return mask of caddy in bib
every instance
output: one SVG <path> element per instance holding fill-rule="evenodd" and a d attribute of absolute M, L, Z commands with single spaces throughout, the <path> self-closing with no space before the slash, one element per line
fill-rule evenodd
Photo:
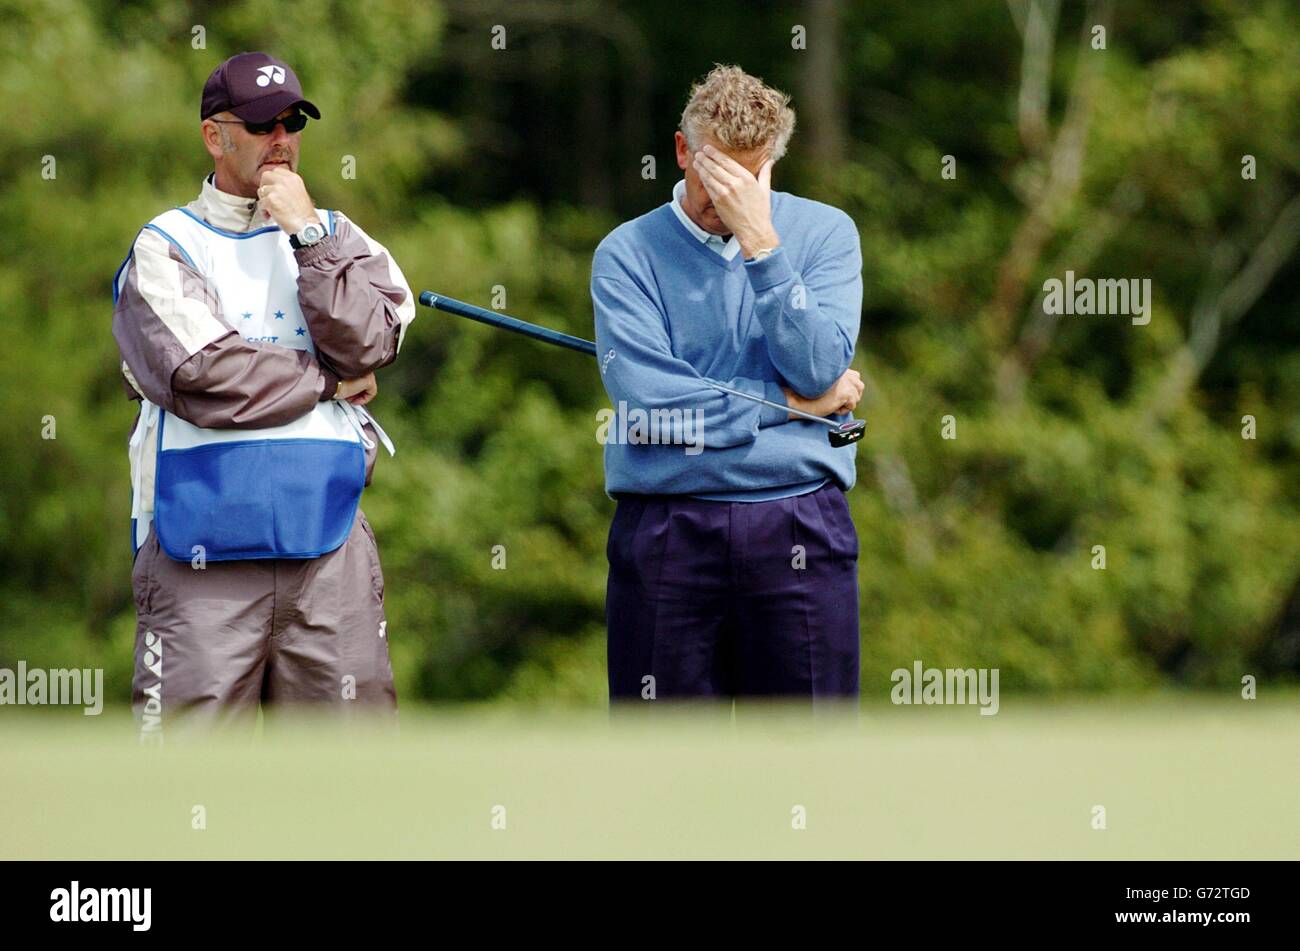
<path fill-rule="evenodd" d="M 213 429 L 196 426 L 145 399 L 129 445 L 132 479 L 132 548 L 138 551 L 152 523 L 161 549 L 173 560 L 188 561 L 200 553 L 209 561 L 279 558 L 314 558 L 339 548 L 349 536 L 365 481 L 365 449 L 373 448 L 363 426 L 369 423 L 391 455 L 394 451 L 391 441 L 367 411 L 344 401 L 324 400 L 290 424 L 258 429 Z M 216 287 L 225 319 L 247 340 L 316 353 L 310 330 L 297 301 L 298 262 L 282 229 L 272 226 L 241 234 L 218 229 L 181 207 L 156 216 L 145 228 L 157 232 Z M 129 255 L 113 278 L 114 302 L 121 292 Z M 333 235 L 334 213 L 319 210 L 321 224 Z"/>

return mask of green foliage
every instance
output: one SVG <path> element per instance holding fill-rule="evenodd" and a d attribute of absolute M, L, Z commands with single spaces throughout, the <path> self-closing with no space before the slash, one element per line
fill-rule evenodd
<path fill-rule="evenodd" d="M 1051 145 L 1027 147 L 1016 124 L 1022 41 L 1005 4 L 888 3 L 843 7 L 835 37 L 846 146 L 839 162 L 810 153 L 802 55 L 788 48 L 790 13 L 723 4 L 691 31 L 653 6 L 540 4 L 512 20 L 510 9 L 397 2 L 298 4 L 77 3 L 66 0 L 0 2 L 0 93 L 7 119 L 0 143 L 0 294 L 8 324 L 0 422 L 5 490 L 0 510 L 0 665 L 103 666 L 115 697 L 128 692 L 132 633 L 126 439 L 132 417 L 109 328 L 109 280 L 139 227 L 161 209 L 191 199 L 210 165 L 198 138 L 197 103 L 204 78 L 227 54 L 263 47 L 291 62 L 325 118 L 305 135 L 301 170 L 319 205 L 342 209 L 394 252 L 412 286 L 487 304 L 497 284 L 507 289 L 506 311 L 590 337 L 589 255 L 613 224 L 665 201 L 673 174 L 671 136 L 688 84 L 715 61 L 734 61 L 794 93 L 801 124 L 775 184 L 844 207 L 862 231 L 866 289 L 858 365 L 871 380 L 857 486 L 850 498 L 860 536 L 864 682 L 883 691 L 897 666 L 1000 666 L 1006 688 L 1055 691 L 1189 684 L 1231 687 L 1245 673 L 1294 677 L 1283 614 L 1300 581 L 1300 385 L 1295 248 L 1241 315 L 1223 319 L 1204 367 L 1176 385 L 1197 309 L 1239 275 L 1300 183 L 1300 26 L 1291 4 L 1217 0 L 1186 11 L 1146 2 L 1117 9 L 1106 52 L 1079 47 L 1084 5 L 1062 4 L 1045 122 L 1056 133 L 1088 56 L 1100 56 L 1077 183 L 1055 212 L 1017 293 L 1007 294 L 1007 259 L 1051 170 Z M 373 407 L 399 448 L 381 459 L 363 503 L 381 542 L 395 671 L 402 700 L 493 699 L 598 703 L 603 697 L 604 541 L 613 504 L 604 494 L 595 414 L 606 400 L 591 362 L 422 309 Z M 1011 392 L 1001 374 L 1035 325 L 1035 289 L 1068 268 L 1095 277 L 1152 277 L 1154 313 L 1144 328 L 1116 318 L 1062 318 Z M 485 22 L 510 24 L 510 52 L 490 53 Z M 658 179 L 641 179 L 641 155 L 657 157 Z M 1256 156 L 1258 179 L 1241 179 L 1244 154 Z M 1245 414 L 1257 418 L 1258 439 L 1240 438 Z M 722 27 L 741 15 L 753 25 L 741 37 Z M 941 158 L 957 157 L 957 179 L 940 177 Z M 193 25 L 205 26 L 207 49 L 191 48 Z M 957 439 L 940 437 L 946 414 L 956 418 Z M 1094 545 L 1106 547 L 1106 570 L 1092 568 Z M 41 439 L 44 417 L 55 418 L 57 439 Z M 493 568 L 493 546 L 505 546 L 506 570 Z M 57 162 L 54 180 L 41 177 L 45 155 Z M 346 155 L 355 159 L 355 180 L 339 174 Z"/>

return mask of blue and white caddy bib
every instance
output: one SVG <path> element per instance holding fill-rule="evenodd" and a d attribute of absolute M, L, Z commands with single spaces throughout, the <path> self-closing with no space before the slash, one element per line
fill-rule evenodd
<path fill-rule="evenodd" d="M 275 558 L 314 558 L 337 548 L 348 538 L 365 481 L 365 449 L 374 448 L 362 427 L 368 421 L 391 455 L 393 445 L 366 410 L 343 401 L 325 400 L 289 424 L 261 429 L 212 429 L 195 426 L 145 399 L 130 444 L 132 479 L 132 550 L 144 543 L 151 522 L 162 550 L 174 560 L 189 561 L 200 554 L 209 561 Z M 298 262 L 283 232 L 276 226 L 240 234 L 216 228 L 181 207 L 161 214 L 146 226 L 164 236 L 215 287 L 225 318 L 248 340 L 316 352 L 297 299 Z M 114 277 L 114 301 L 120 293 L 129 256 Z M 320 218 L 330 234 L 334 231 L 333 213 L 321 211 Z"/>

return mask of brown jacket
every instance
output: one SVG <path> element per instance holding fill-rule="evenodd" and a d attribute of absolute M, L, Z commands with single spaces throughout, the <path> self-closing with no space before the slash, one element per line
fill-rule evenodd
<path fill-rule="evenodd" d="M 335 231 L 316 245 L 294 252 L 299 266 L 298 300 L 316 349 L 316 355 L 271 343 L 246 340 L 223 313 L 216 291 L 173 245 L 155 231 L 143 229 L 135 241 L 113 315 L 112 330 L 120 349 L 126 393 L 136 401 L 143 397 L 167 411 L 203 428 L 256 429 L 284 424 L 305 415 L 317 401 L 332 398 L 339 379 L 357 378 L 396 359 L 406 327 L 415 317 L 415 298 L 391 254 L 341 213 L 334 212 Z M 258 201 L 218 191 L 209 174 L 198 197 L 186 209 L 210 224 L 225 231 L 244 233 L 274 225 Z M 371 431 L 373 447 L 366 452 L 366 485 L 370 483 L 379 442 Z"/>

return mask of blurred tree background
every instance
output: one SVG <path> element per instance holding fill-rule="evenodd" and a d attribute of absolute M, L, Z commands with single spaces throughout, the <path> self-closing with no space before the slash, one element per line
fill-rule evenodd
<path fill-rule="evenodd" d="M 677 175 L 671 139 L 690 84 L 717 62 L 733 62 L 792 94 L 799 124 L 774 186 L 844 207 L 861 228 L 866 299 L 856 365 L 870 380 L 852 505 L 860 536 L 864 696 L 883 700 L 896 666 L 1001 667 L 1003 687 L 1042 692 L 1237 685 L 1243 675 L 1293 681 L 1300 672 L 1300 266 L 1300 14 L 1289 0 L 1076 2 L 1072 0 L 650 3 L 581 2 L 293 4 L 0 0 L 0 294 L 8 326 L 0 401 L 0 666 L 104 666 L 113 701 L 128 699 L 133 625 L 126 442 L 134 407 L 123 395 L 110 323 L 110 279 L 142 223 L 192 198 L 210 165 L 197 133 L 200 87 L 214 65 L 240 50 L 264 49 L 292 63 L 325 118 L 305 132 L 301 171 L 318 205 L 343 209 L 392 250 L 412 284 L 486 305 L 501 284 L 509 313 L 590 337 L 589 256 L 610 228 L 667 200 Z M 605 495 L 595 412 L 607 403 L 592 363 L 422 308 L 372 407 L 398 445 L 362 501 L 381 541 L 394 667 L 403 701 L 504 700 L 597 704 L 604 700 L 604 544 L 613 504 Z M 1148 326 L 1117 317 L 1044 317 L 1041 286 L 1067 271 L 1099 278 L 1150 277 L 1155 297 Z M 494 545 L 506 546 L 507 569 L 492 569 Z M 1092 568 L 1095 545 L 1105 545 L 1106 570 Z M 940 438 L 949 413 L 958 438 Z"/>

